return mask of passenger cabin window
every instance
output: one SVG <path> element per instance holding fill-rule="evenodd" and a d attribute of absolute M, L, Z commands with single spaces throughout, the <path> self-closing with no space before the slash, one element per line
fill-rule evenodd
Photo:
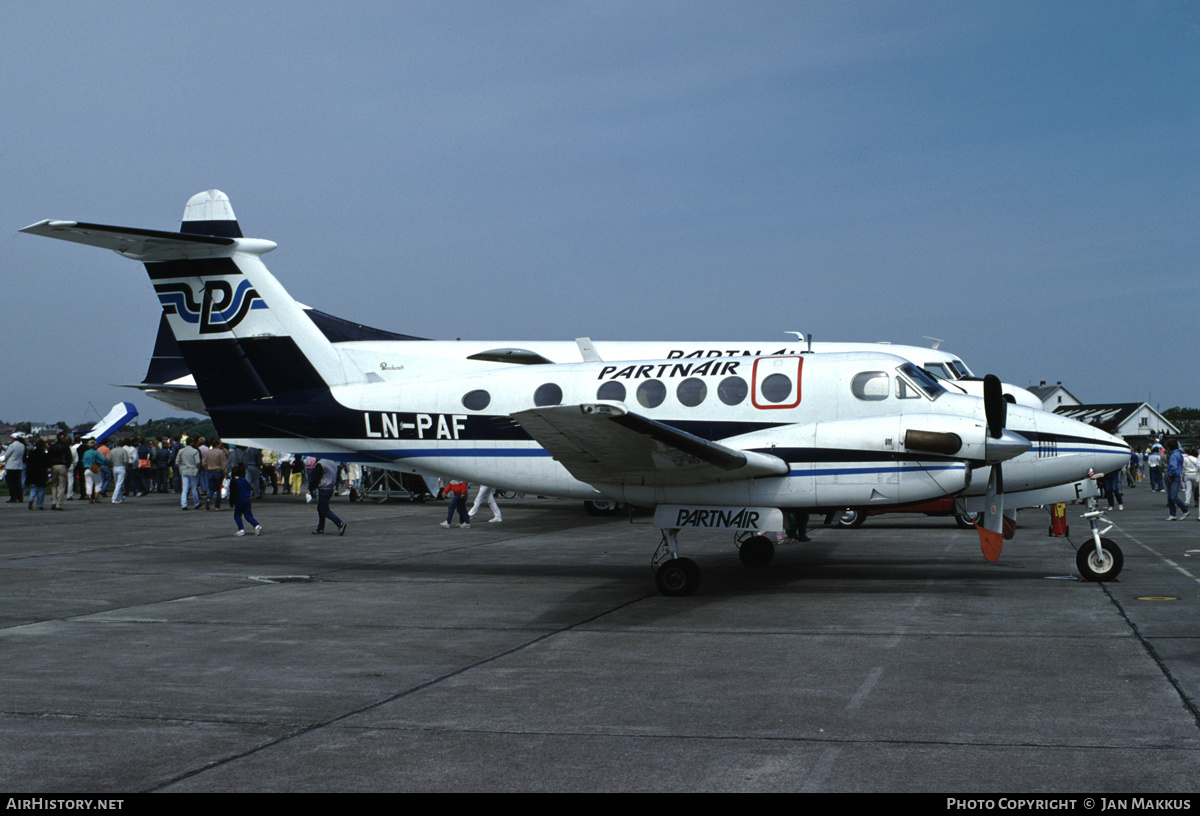
<path fill-rule="evenodd" d="M 487 408 L 490 403 L 490 395 L 488 391 L 484 390 L 476 390 L 466 393 L 462 398 L 462 405 L 469 410 L 481 411 Z"/>
<path fill-rule="evenodd" d="M 676 396 L 680 403 L 687 407 L 695 407 L 701 404 L 707 396 L 707 387 L 702 379 L 693 377 L 683 380 L 677 387 Z"/>
<path fill-rule="evenodd" d="M 626 389 L 624 384 L 613 381 L 609 381 L 602 384 L 597 391 L 597 399 L 623 402 L 626 398 Z"/>
<path fill-rule="evenodd" d="M 786 374 L 774 373 L 762 380 L 760 388 L 763 399 L 772 403 L 781 403 L 788 399 L 792 391 L 792 380 Z"/>
<path fill-rule="evenodd" d="M 724 405 L 734 406 L 742 403 L 747 397 L 749 390 L 748 382 L 740 376 L 728 376 L 718 384 L 718 397 Z"/>
<path fill-rule="evenodd" d="M 869 371 L 860 373 L 853 378 L 851 388 L 855 397 L 861 400 L 874 401 L 887 399 L 889 391 L 889 378 L 887 373 L 882 371 Z"/>
<path fill-rule="evenodd" d="M 647 380 L 639 385 L 636 394 L 638 402 L 644 407 L 649 408 L 655 408 L 662 404 L 666 395 L 666 387 L 660 380 Z"/>
<path fill-rule="evenodd" d="M 535 406 L 552 406 L 561 404 L 563 396 L 561 387 L 553 383 L 547 383 L 538 387 L 534 395 L 534 400 Z"/>

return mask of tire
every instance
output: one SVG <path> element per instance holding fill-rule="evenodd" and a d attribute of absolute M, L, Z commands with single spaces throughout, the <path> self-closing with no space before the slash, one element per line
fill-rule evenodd
<path fill-rule="evenodd" d="M 852 528 L 861 526 L 865 522 L 868 515 L 866 511 L 858 508 L 847 508 L 834 514 L 833 526 L 844 528 Z"/>
<path fill-rule="evenodd" d="M 611 516 L 618 515 L 621 510 L 621 504 L 617 502 L 603 501 L 584 501 L 584 506 L 587 513 L 593 516 Z"/>
<path fill-rule="evenodd" d="M 955 521 L 960 528 L 967 529 L 975 529 L 975 522 L 981 522 L 983 513 L 968 513 L 966 514 L 955 514 Z"/>
<path fill-rule="evenodd" d="M 1091 582 L 1107 582 L 1115 580 L 1123 568 L 1123 555 L 1118 546 L 1109 539 L 1100 538 L 1101 547 L 1104 554 L 1104 558 L 1098 558 L 1093 541 L 1086 542 L 1077 552 L 1076 561 L 1077 567 L 1085 580 Z"/>
<path fill-rule="evenodd" d="M 698 588 L 700 581 L 700 569 L 695 562 L 687 558 L 675 558 L 665 562 L 656 572 L 656 584 L 664 596 L 679 597 L 690 595 Z"/>
<path fill-rule="evenodd" d="M 744 566 L 751 568 L 759 568 L 766 567 L 771 561 L 775 553 L 775 545 L 768 537 L 760 535 L 756 535 L 744 540 L 739 548 L 739 557 Z"/>

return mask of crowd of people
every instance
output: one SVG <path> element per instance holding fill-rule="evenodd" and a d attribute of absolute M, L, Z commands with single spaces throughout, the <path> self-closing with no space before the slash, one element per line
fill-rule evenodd
<path fill-rule="evenodd" d="M 251 503 L 270 488 L 273 494 L 304 495 L 318 504 L 318 525 L 313 533 L 323 533 L 328 518 L 342 536 L 348 525 L 329 510 L 329 499 L 344 487 L 354 501 L 361 486 L 361 466 L 276 451 L 228 445 L 221 440 L 198 437 L 149 438 L 135 437 L 72 440 L 66 432 L 59 432 L 52 443 L 17 432 L 2 456 L 9 503 L 27 503 L 29 510 L 45 510 L 47 489 L 51 490 L 50 510 L 61 511 L 66 501 L 123 503 L 128 499 L 154 494 L 178 494 L 183 511 L 220 509 L 224 499 L 233 510 L 239 536 L 245 534 L 244 518 L 259 535 L 263 530 L 252 514 Z"/>
<path fill-rule="evenodd" d="M 1141 482 L 1148 483 L 1152 492 L 1167 493 L 1168 522 L 1189 517 L 1189 506 L 1200 506 L 1200 451 L 1195 447 L 1182 448 L 1176 439 L 1168 438 L 1164 440 L 1152 439 L 1145 449 L 1140 452 L 1134 448 L 1128 465 L 1121 470 L 1107 474 L 1100 480 L 1101 496 L 1107 500 L 1109 510 L 1124 511 L 1124 488 L 1134 489 Z"/>
<path fill-rule="evenodd" d="M 327 520 L 343 535 L 348 525 L 329 509 L 330 499 L 344 486 L 353 502 L 361 486 L 361 466 L 270 450 L 227 445 L 223 440 L 200 437 L 83 439 L 75 441 L 61 431 L 52 443 L 17 432 L 1 457 L 10 503 L 28 503 L 29 510 L 45 510 L 47 489 L 51 490 L 50 510 L 62 510 L 65 501 L 110 501 L 114 504 L 152 493 L 178 493 L 182 510 L 220 509 L 223 498 L 234 511 L 238 535 L 245 535 L 244 519 L 261 535 L 262 529 L 252 514 L 252 504 L 269 487 L 273 494 L 303 495 L 317 502 L 318 524 L 313 533 L 324 534 Z M 1102 498 L 1107 498 L 1109 510 L 1124 510 L 1124 487 L 1135 488 L 1139 482 L 1148 481 L 1151 491 L 1167 493 L 1168 522 L 1189 517 L 1189 506 L 1200 506 L 1200 456 L 1196 447 L 1181 448 L 1175 439 L 1154 440 L 1140 453 L 1134 448 L 1128 467 L 1103 476 L 1100 482 Z M 467 528 L 485 500 L 493 514 L 492 522 L 502 521 L 492 487 L 482 486 L 473 507 L 467 511 L 468 486 L 465 481 L 451 480 L 444 490 L 452 497 L 443 527 L 452 527 L 457 512 L 460 527 Z"/>

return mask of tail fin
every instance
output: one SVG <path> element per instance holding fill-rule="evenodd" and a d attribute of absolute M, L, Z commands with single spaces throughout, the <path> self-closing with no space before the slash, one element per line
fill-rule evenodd
<path fill-rule="evenodd" d="M 227 197 L 220 191 L 210 190 L 192 197 L 187 204 L 180 233 L 175 233 L 61 221 L 42 221 L 21 231 L 106 248 L 144 263 L 169 325 L 205 404 L 211 409 L 293 393 L 323 390 L 363 377 L 343 367 L 337 351 L 262 262 L 261 256 L 277 246 L 271 241 L 244 238 Z"/>
<path fill-rule="evenodd" d="M 236 238 L 243 238 L 242 233 L 227 196 L 219 190 L 209 190 L 193 196 L 186 204 L 183 218 L 179 233 Z"/>

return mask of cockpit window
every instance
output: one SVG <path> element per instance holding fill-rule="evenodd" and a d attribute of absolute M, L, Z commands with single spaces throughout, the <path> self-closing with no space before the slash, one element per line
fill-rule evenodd
<path fill-rule="evenodd" d="M 860 373 L 853 378 L 851 385 L 852 392 L 856 398 L 862 400 L 873 401 L 886 399 L 889 391 L 889 378 L 887 373 L 882 371 L 869 371 Z"/>
<path fill-rule="evenodd" d="M 947 366 L 939 362 L 925 363 L 924 369 L 928 372 L 941 379 L 948 380 L 958 379 Z"/>
<path fill-rule="evenodd" d="M 928 398 L 935 401 L 946 389 L 930 374 L 912 363 L 906 363 L 897 369 L 908 381 L 915 388 Z"/>
<path fill-rule="evenodd" d="M 908 381 L 902 377 L 896 377 L 896 395 L 898 399 L 919 399 L 924 395 L 917 388 L 908 383 Z"/>
<path fill-rule="evenodd" d="M 961 379 L 974 376 L 968 368 L 960 359 L 954 359 L 948 363 L 951 369 L 956 372 L 957 376 L 953 379 Z"/>

